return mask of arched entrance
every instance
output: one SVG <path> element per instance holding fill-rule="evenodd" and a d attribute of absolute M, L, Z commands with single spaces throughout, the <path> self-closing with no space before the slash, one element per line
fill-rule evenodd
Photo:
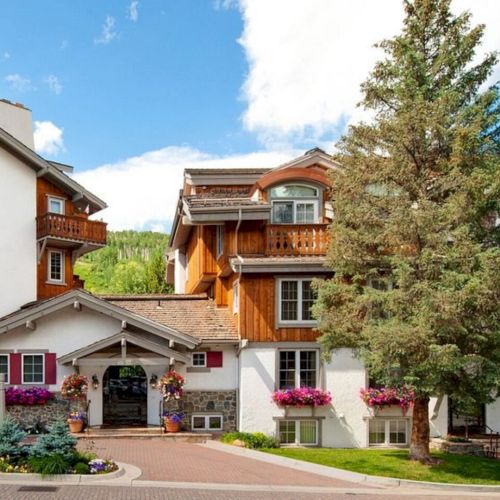
<path fill-rule="evenodd" d="M 103 376 L 103 425 L 147 425 L 147 379 L 146 374 L 142 366 L 137 365 L 133 366 L 109 366 Z"/>

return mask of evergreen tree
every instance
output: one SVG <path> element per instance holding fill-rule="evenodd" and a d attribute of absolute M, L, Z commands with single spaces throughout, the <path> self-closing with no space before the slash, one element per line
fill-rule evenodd
<path fill-rule="evenodd" d="M 57 421 L 49 428 L 49 432 L 40 436 L 35 444 L 30 448 L 30 456 L 35 457 L 47 457 L 55 454 L 60 455 L 64 458 L 68 459 L 72 457 L 76 448 L 77 440 L 69 432 L 67 423 L 63 421 Z"/>
<path fill-rule="evenodd" d="M 339 143 L 336 158 L 343 168 L 332 175 L 334 212 L 328 261 L 336 274 L 332 280 L 318 284 L 319 297 L 315 310 L 322 334 L 320 341 L 327 355 L 337 348 L 352 347 L 365 364 L 372 378 L 389 386 L 412 385 L 415 389 L 410 458 L 430 463 L 428 409 L 430 396 L 448 395 L 468 405 L 492 401 L 500 384 L 500 290 L 498 228 L 495 224 L 500 190 L 499 158 L 492 132 L 500 122 L 498 89 L 494 87 L 480 92 L 497 61 L 496 54 L 490 54 L 477 64 L 472 62 L 483 35 L 484 26 L 470 27 L 470 14 L 451 15 L 450 0 L 409 0 L 404 2 L 406 14 L 402 34 L 380 44 L 386 55 L 362 86 L 364 107 L 373 113 L 373 121 L 351 127 Z"/>
<path fill-rule="evenodd" d="M 26 437 L 26 433 L 22 430 L 17 422 L 11 417 L 7 415 L 0 424 L 0 456 L 8 456 L 13 457 L 23 453 L 24 448 L 20 446 L 20 442 Z"/>
<path fill-rule="evenodd" d="M 168 286 L 166 282 L 166 264 L 164 254 L 160 251 L 156 251 L 151 256 L 146 265 L 145 275 L 146 287 L 146 291 L 149 293 L 166 293 L 168 289 Z"/>

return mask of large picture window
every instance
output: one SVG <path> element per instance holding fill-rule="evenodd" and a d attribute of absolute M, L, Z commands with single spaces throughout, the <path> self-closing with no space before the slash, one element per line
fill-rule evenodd
<path fill-rule="evenodd" d="M 319 350 L 279 350 L 279 381 L 278 385 L 279 389 L 288 389 L 304 387 L 316 387 L 318 382 L 317 372 L 318 370 L 318 362 Z"/>
<path fill-rule="evenodd" d="M 372 446 L 383 446 L 406 445 L 408 442 L 408 419 L 383 419 L 377 418 L 369 421 L 369 444 Z"/>
<path fill-rule="evenodd" d="M 280 279 L 278 292 L 279 296 L 279 324 L 307 323 L 313 325 L 315 324 L 311 309 L 314 303 L 316 296 L 315 292 L 312 287 L 312 279 Z"/>
<path fill-rule="evenodd" d="M 277 224 L 308 224 L 317 223 L 319 218 L 319 190 L 311 186 L 301 185 L 280 185 L 271 189 L 269 193 L 272 205 L 272 223 Z"/>
<path fill-rule="evenodd" d="M 44 354 L 23 354 L 22 358 L 23 360 L 23 384 L 40 384 L 44 382 Z"/>
<path fill-rule="evenodd" d="M 318 420 L 304 420 L 279 420 L 279 440 L 281 445 L 305 445 L 314 446 L 318 444 Z"/>

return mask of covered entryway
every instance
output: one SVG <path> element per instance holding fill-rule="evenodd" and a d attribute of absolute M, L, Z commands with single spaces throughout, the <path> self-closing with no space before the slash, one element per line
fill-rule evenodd
<path fill-rule="evenodd" d="M 106 369 L 103 378 L 103 424 L 112 426 L 123 425 L 147 425 L 147 398 L 148 392 L 147 377 L 145 372 L 141 365 L 134 365 L 132 366 L 111 366 Z"/>

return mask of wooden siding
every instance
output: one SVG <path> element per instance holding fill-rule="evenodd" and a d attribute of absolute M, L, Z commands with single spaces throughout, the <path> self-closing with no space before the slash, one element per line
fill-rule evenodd
<path fill-rule="evenodd" d="M 247 277 L 243 275 L 240 281 L 240 300 L 239 331 L 242 339 L 258 342 L 301 341 L 315 341 L 319 335 L 313 328 L 297 327 L 276 328 L 276 315 L 275 280 L 274 276 L 264 275 L 258 275 Z"/>
<path fill-rule="evenodd" d="M 196 293 L 204 291 L 212 284 L 215 279 L 218 270 L 215 252 L 215 226 L 195 226 L 192 231 L 187 246 L 187 258 L 188 278 L 186 282 L 186 293 Z"/>
<path fill-rule="evenodd" d="M 72 262 L 70 249 L 65 251 L 65 257 L 64 274 L 65 280 L 64 284 L 55 284 L 47 283 L 48 273 L 48 251 L 52 249 L 55 250 L 61 250 L 54 248 L 45 249 L 37 269 L 37 295 L 38 299 L 43 299 L 53 297 L 63 293 L 73 288 L 74 283 Z"/>
<path fill-rule="evenodd" d="M 48 210 L 48 196 L 53 196 L 65 199 L 65 215 L 75 215 L 75 210 L 73 202 L 69 199 L 67 194 L 56 186 L 43 178 L 37 178 L 37 216 L 41 216 L 46 214 Z"/>

